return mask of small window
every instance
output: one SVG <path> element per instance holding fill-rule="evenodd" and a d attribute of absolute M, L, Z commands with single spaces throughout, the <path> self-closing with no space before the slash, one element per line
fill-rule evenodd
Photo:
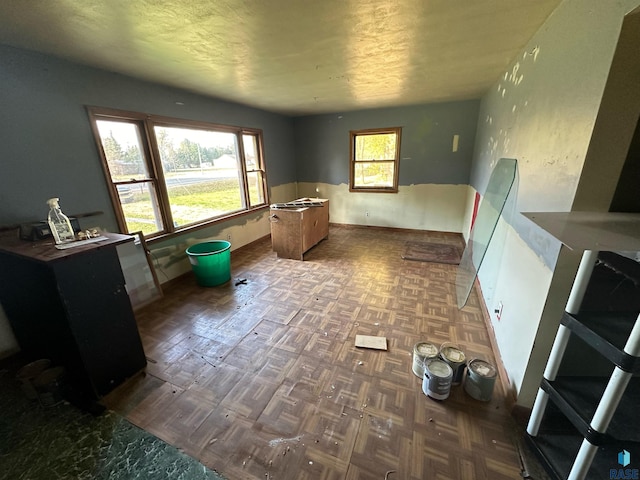
<path fill-rule="evenodd" d="M 262 132 L 258 130 L 151 116 L 135 112 L 125 112 L 96 108 L 89 109 L 107 178 L 111 185 L 110 189 L 120 229 L 125 233 L 140 231 L 150 238 L 208 224 L 246 211 L 265 206 L 268 201 L 264 161 L 262 155 Z"/>
<path fill-rule="evenodd" d="M 398 172 L 400 153 L 401 127 L 350 131 L 350 191 L 375 192 L 383 192 L 396 193 L 398 189 Z"/>

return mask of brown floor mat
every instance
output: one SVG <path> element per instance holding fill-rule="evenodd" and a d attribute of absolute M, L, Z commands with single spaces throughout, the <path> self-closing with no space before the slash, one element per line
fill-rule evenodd
<path fill-rule="evenodd" d="M 452 264 L 456 265 L 460 263 L 461 257 L 461 252 L 459 247 L 455 245 L 430 243 L 424 242 L 406 242 L 406 249 L 402 257 L 405 261 L 406 260 L 437 263 Z"/>

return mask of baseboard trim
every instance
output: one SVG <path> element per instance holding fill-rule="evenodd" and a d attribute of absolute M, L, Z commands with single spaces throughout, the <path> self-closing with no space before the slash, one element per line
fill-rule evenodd
<path fill-rule="evenodd" d="M 395 227 L 382 226 L 370 225 L 348 224 L 330 222 L 329 225 L 332 227 L 342 228 L 359 229 L 370 229 L 390 231 L 398 232 L 415 233 L 427 234 L 430 233 L 441 235 L 450 236 L 461 237 L 464 243 L 464 236 L 459 232 L 452 232 L 433 230 L 411 229 L 407 228 Z"/>
<path fill-rule="evenodd" d="M 517 399 L 517 394 L 515 388 L 511 383 L 506 369 L 501 356 L 490 315 L 484 300 L 484 298 L 479 280 L 476 278 L 474 283 L 474 287 L 478 296 L 482 314 L 494 355 L 501 383 L 505 392 L 507 402 L 510 408 L 512 408 L 516 405 Z"/>

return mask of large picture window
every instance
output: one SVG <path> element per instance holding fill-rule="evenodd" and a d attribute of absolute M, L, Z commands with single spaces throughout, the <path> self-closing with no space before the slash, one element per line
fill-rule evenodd
<path fill-rule="evenodd" d="M 401 132 L 401 127 L 350 131 L 350 191 L 381 192 L 389 192 L 394 193 L 398 191 L 398 171 L 400 154 Z"/>
<path fill-rule="evenodd" d="M 264 162 L 262 151 L 262 134 L 260 130 L 211 124 L 90 107 L 89 113 L 111 192 L 121 231 L 127 233 L 142 231 L 148 238 L 192 228 L 263 206 L 268 203 Z"/>

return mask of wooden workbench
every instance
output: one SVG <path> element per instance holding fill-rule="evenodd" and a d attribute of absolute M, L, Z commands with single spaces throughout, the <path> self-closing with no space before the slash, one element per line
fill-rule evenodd
<path fill-rule="evenodd" d="M 321 206 L 314 206 L 295 208 L 271 208 L 270 213 L 272 248 L 279 258 L 285 258 L 303 260 L 304 253 L 329 236 L 329 199 L 311 199 L 305 198 L 294 201 L 298 202 L 311 201 L 315 203 L 321 203 Z"/>

